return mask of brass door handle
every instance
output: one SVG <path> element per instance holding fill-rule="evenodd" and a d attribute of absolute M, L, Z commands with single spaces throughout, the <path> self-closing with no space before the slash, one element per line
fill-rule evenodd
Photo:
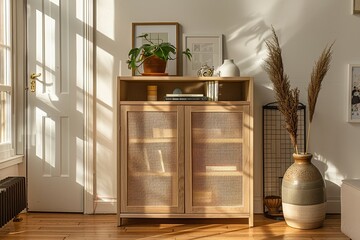
<path fill-rule="evenodd" d="M 36 73 L 32 73 L 30 76 L 31 79 L 30 84 L 30 90 L 31 92 L 35 92 L 36 90 L 36 79 L 41 76 L 41 73 L 37 73 L 36 75 Z"/>
<path fill-rule="evenodd" d="M 32 79 L 36 79 L 36 78 L 41 76 L 41 73 L 35 74 L 37 73 L 32 73 L 30 77 Z"/>

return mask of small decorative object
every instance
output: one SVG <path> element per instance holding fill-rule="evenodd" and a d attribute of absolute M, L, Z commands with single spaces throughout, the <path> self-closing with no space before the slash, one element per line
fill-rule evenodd
<path fill-rule="evenodd" d="M 205 64 L 198 70 L 197 75 L 197 76 L 202 77 L 206 77 L 213 76 L 214 68 L 215 67 L 210 67 L 206 64 Z"/>
<path fill-rule="evenodd" d="M 133 70 L 133 75 L 138 75 L 140 74 L 149 76 L 156 75 L 179 75 L 177 58 L 179 57 L 179 53 L 177 52 L 178 46 L 178 40 L 179 24 L 170 22 L 169 23 L 163 22 L 165 23 L 133 23 L 133 48 L 129 51 L 127 63 L 128 64 L 128 68 Z M 189 49 L 186 49 L 182 52 L 190 61 L 192 56 Z M 168 64 L 168 60 L 175 60 Z M 155 68 L 151 68 L 153 64 Z M 167 68 L 168 73 L 165 73 Z"/>
<path fill-rule="evenodd" d="M 268 58 L 266 59 L 264 68 L 273 84 L 280 111 L 283 115 L 285 120 L 285 125 L 288 132 L 295 152 L 293 156 L 295 162 L 287 169 L 283 178 L 282 185 L 282 204 L 284 217 L 287 224 L 292 227 L 303 229 L 314 229 L 322 226 L 325 219 L 325 206 L 326 202 L 325 189 L 325 182 L 320 172 L 311 162 L 312 155 L 307 153 L 308 147 L 305 148 L 305 153 L 299 153 L 297 142 L 299 93 L 298 88 L 290 89 L 290 83 L 287 75 L 284 71 L 280 45 L 276 34 L 274 28 L 272 29 L 273 36 L 271 40 L 267 40 L 266 44 L 268 51 Z M 325 47 L 314 67 L 311 76 L 311 80 L 308 87 L 309 125 L 307 139 L 307 145 L 309 142 L 309 138 L 310 128 L 314 113 L 317 99 L 321 86 L 321 84 L 330 66 L 333 43 L 329 47 Z"/>
<path fill-rule="evenodd" d="M 356 123 L 354 122 L 360 123 L 360 64 L 349 64 L 349 88 L 348 109 L 348 122 L 351 122 Z"/>
<path fill-rule="evenodd" d="M 147 100 L 150 101 L 157 101 L 157 86 L 155 85 L 150 85 L 148 86 L 147 87 Z"/>
<path fill-rule="evenodd" d="M 223 64 L 222 64 L 218 70 L 220 78 L 221 77 L 231 77 L 240 76 L 240 70 L 234 62 L 234 60 L 232 59 L 225 59 Z"/>
<path fill-rule="evenodd" d="M 176 88 L 173 90 L 173 94 L 182 94 L 182 90 L 180 88 Z"/>
<path fill-rule="evenodd" d="M 274 196 L 270 195 L 272 196 L 266 196 L 264 199 L 264 203 L 268 210 L 268 214 L 271 215 L 276 215 L 280 213 L 280 209 L 282 204 L 281 197 L 279 196 Z"/>

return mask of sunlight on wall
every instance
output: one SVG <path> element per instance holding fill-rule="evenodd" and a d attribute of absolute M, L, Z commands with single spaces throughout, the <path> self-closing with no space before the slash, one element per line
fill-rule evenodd
<path fill-rule="evenodd" d="M 98 142 L 96 146 L 97 150 L 97 158 L 96 171 L 97 175 L 96 184 L 96 198 L 111 198 L 111 196 L 116 196 L 116 188 L 117 184 L 113 182 L 113 179 L 116 179 L 116 163 L 114 163 L 114 158 L 112 150 L 109 146 L 109 142 L 104 142 L 98 139 Z M 108 170 L 113 170 L 112 172 Z M 97 138 L 101 138 L 100 136 Z"/>
<path fill-rule="evenodd" d="M 294 25 L 299 25 L 299 22 L 303 22 L 303 10 L 305 6 L 304 1 L 269 1 L 261 4 L 266 6 L 259 7 L 259 3 L 255 1 L 251 3 L 249 3 L 249 9 L 256 9 L 256 11 L 249 16 L 246 16 L 245 24 L 239 25 L 239 27 L 230 31 L 227 35 L 225 44 L 232 56 L 241 56 L 241 58 L 235 59 L 236 64 L 241 66 L 241 72 L 247 75 L 256 75 L 262 72 L 262 67 L 263 61 L 266 57 L 266 51 L 264 41 L 272 36 L 270 30 L 272 22 L 278 22 L 274 27 L 277 32 L 280 39 L 281 46 L 283 46 L 296 35 L 298 28 L 294 28 Z M 296 11 L 286 11 L 283 9 L 296 9 Z M 286 19 L 286 21 L 278 21 L 279 17 Z M 285 13 L 285 15 L 283 14 L 279 16 L 279 12 Z M 282 34 L 282 32 L 286 32 L 286 34 Z"/>
<path fill-rule="evenodd" d="M 113 76 L 114 72 L 113 68 L 114 64 L 114 56 L 98 47 L 97 50 L 97 70 L 96 93 L 96 132 L 97 140 L 96 147 L 97 151 L 96 156 L 96 171 L 97 175 L 96 184 L 96 193 L 97 199 L 100 195 L 103 198 L 111 198 L 111 196 L 116 196 L 116 184 L 113 184 L 113 179 L 116 179 L 116 167 L 114 167 L 114 159 L 116 159 L 116 152 L 114 152 L 114 147 L 116 143 L 114 133 L 114 122 L 116 118 L 116 115 L 113 108 L 113 100 L 114 84 L 115 80 Z"/>
<path fill-rule="evenodd" d="M 110 144 L 112 144 L 112 139 L 114 130 L 112 126 L 112 122 L 114 119 L 114 113 L 112 109 L 107 107 L 100 103 L 98 103 L 96 109 L 97 107 L 97 135 L 99 138 L 104 140 L 106 142 L 103 142 L 104 146 L 108 146 L 110 149 Z M 99 155 L 102 156 L 102 154 Z"/>
<path fill-rule="evenodd" d="M 97 99 L 101 101 L 109 107 L 113 107 L 113 90 L 114 88 L 113 83 L 116 79 L 113 79 L 114 74 L 113 70 L 114 62 L 114 56 L 107 52 L 101 48 L 97 47 L 97 58 L 96 62 L 97 66 Z M 111 125 L 112 125 L 110 121 L 109 123 Z"/>
<path fill-rule="evenodd" d="M 100 0 L 102 1 L 97 1 L 97 24 L 96 29 L 108 38 L 112 40 L 115 40 L 115 0 Z"/>
<path fill-rule="evenodd" d="M 341 174 L 335 165 L 327 160 L 325 157 L 320 154 L 316 153 L 314 153 L 314 159 L 323 163 L 323 166 L 318 166 L 320 172 L 324 173 L 324 176 L 325 180 L 328 180 L 333 183 L 339 186 L 340 188 L 343 178 L 344 180 L 344 178 L 343 174 Z"/>

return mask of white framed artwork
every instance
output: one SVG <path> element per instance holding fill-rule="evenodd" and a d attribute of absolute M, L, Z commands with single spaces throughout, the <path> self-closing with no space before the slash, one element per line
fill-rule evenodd
<path fill-rule="evenodd" d="M 199 69 L 205 64 L 216 69 L 222 65 L 223 59 L 223 50 L 222 41 L 223 35 L 199 35 L 183 34 L 183 48 L 184 52 L 188 47 L 192 55 L 192 58 L 190 62 L 185 56 L 183 59 L 183 76 L 196 76 Z"/>
<path fill-rule="evenodd" d="M 348 73 L 349 82 L 348 101 L 347 99 L 348 105 L 348 122 L 356 122 L 360 123 L 360 64 L 349 64 L 349 68 Z"/>

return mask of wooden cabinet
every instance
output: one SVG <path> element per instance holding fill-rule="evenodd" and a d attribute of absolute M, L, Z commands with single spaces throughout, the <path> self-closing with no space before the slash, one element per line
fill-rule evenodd
<path fill-rule="evenodd" d="M 184 218 L 249 218 L 249 226 L 253 226 L 253 193 L 252 102 L 252 78 L 244 77 L 233 78 L 175 77 L 118 77 L 119 130 L 118 215 L 120 226 L 123 218 L 163 217 Z M 219 85 L 219 101 L 162 101 L 167 93 L 172 93 L 174 88 L 180 88 L 185 93 L 205 93 L 209 82 L 215 82 Z M 146 101 L 148 85 L 156 85 L 158 90 L 158 101 Z"/>

